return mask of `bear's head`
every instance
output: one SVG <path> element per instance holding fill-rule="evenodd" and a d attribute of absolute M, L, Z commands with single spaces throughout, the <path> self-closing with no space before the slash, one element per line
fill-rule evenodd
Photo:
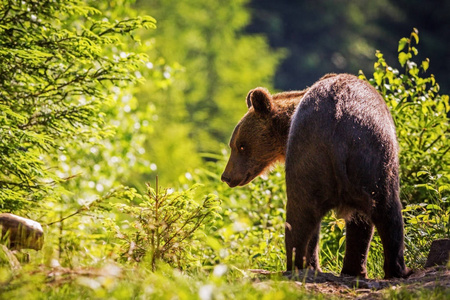
<path fill-rule="evenodd" d="M 222 175 L 222 181 L 226 182 L 230 187 L 241 186 L 245 185 L 262 173 L 276 161 L 284 159 L 287 136 L 290 119 L 282 121 L 278 101 L 274 101 L 271 94 L 265 88 L 257 88 L 250 91 L 247 96 L 246 101 L 249 108 L 247 112 L 234 129 L 229 145 L 231 149 L 231 154 L 227 165 Z"/>

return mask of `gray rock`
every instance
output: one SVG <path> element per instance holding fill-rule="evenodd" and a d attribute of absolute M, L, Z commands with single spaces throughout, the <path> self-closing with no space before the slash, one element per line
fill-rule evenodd
<path fill-rule="evenodd" d="M 445 265 L 449 262 L 450 246 L 450 239 L 440 239 L 432 242 L 432 243 L 425 267 L 426 268 L 431 267 L 437 265 Z"/>
<path fill-rule="evenodd" d="M 0 213 L 0 242 L 12 250 L 29 249 L 39 250 L 43 247 L 44 235 L 43 230 L 41 226 L 38 222 L 9 213 Z"/>

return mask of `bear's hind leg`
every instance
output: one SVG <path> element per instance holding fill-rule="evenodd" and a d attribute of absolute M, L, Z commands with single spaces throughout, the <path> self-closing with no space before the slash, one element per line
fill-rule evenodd
<path fill-rule="evenodd" d="M 370 242 L 372 238 L 374 225 L 361 216 L 356 214 L 350 220 L 346 221 L 346 246 L 343 266 L 341 274 L 345 275 L 356 276 L 363 278 L 367 278 L 367 271 L 366 267 L 367 263 L 367 258 Z"/>
<path fill-rule="evenodd" d="M 385 277 L 386 279 L 395 277 L 398 278 L 404 278 L 410 275 L 410 270 L 405 266 L 404 257 L 404 251 L 403 220 L 401 212 L 401 206 L 400 201 L 397 200 L 390 202 L 390 205 L 378 206 L 377 210 L 372 219 L 379 234 L 383 245 L 384 255 L 384 265 Z"/>

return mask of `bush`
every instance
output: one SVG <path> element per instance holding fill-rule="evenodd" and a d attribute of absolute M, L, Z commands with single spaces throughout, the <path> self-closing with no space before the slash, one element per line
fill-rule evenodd
<path fill-rule="evenodd" d="M 125 220 L 122 225 L 113 224 L 112 229 L 121 245 L 119 250 L 121 260 L 125 262 L 140 262 L 144 260 L 150 262 L 152 270 L 155 270 L 158 262 L 165 262 L 175 267 L 184 268 L 194 261 L 194 256 L 200 251 L 202 238 L 201 230 L 208 226 L 213 226 L 215 220 L 219 215 L 219 202 L 216 196 L 212 195 L 206 196 L 200 204 L 193 200 L 193 194 L 195 186 L 185 191 L 177 192 L 166 189 L 161 191 L 156 178 L 156 185 L 154 189 L 147 183 L 147 193 L 139 198 L 139 203 L 132 203 L 128 204 L 120 203 L 113 205 L 122 213 L 126 214 L 132 220 Z"/>
<path fill-rule="evenodd" d="M 64 164 L 66 150 L 77 144 L 113 134 L 110 126 L 106 126 L 104 112 L 113 99 L 112 87 L 118 87 L 137 79 L 134 72 L 145 58 L 144 55 L 124 52 L 115 54 L 111 49 L 120 43 L 120 36 L 129 35 L 139 28 L 155 27 L 155 21 L 152 17 L 132 18 L 115 22 L 103 18 L 102 12 L 80 0 L 56 1 L 45 1 L 23 0 L 25 1 L 1 1 L 0 6 L 0 53 L 1 81 L 0 99 L 0 210 L 5 211 L 14 211 L 41 202 L 55 186 L 68 179 L 57 174 L 55 165 Z"/>

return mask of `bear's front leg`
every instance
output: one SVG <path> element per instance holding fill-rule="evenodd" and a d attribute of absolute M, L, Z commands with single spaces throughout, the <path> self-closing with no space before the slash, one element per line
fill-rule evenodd
<path fill-rule="evenodd" d="M 318 270 L 320 267 L 318 257 L 318 234 L 320 230 L 320 217 L 315 217 L 315 212 L 307 208 L 297 209 L 288 204 L 290 200 L 288 202 L 286 216 L 285 239 L 287 262 L 287 271 L 295 271 L 311 267 Z"/>
<path fill-rule="evenodd" d="M 319 249 L 320 227 L 320 222 L 310 239 L 307 247 L 307 251 L 306 255 L 307 257 L 306 262 L 306 266 L 313 269 L 318 271 L 321 272 L 319 256 Z"/>

